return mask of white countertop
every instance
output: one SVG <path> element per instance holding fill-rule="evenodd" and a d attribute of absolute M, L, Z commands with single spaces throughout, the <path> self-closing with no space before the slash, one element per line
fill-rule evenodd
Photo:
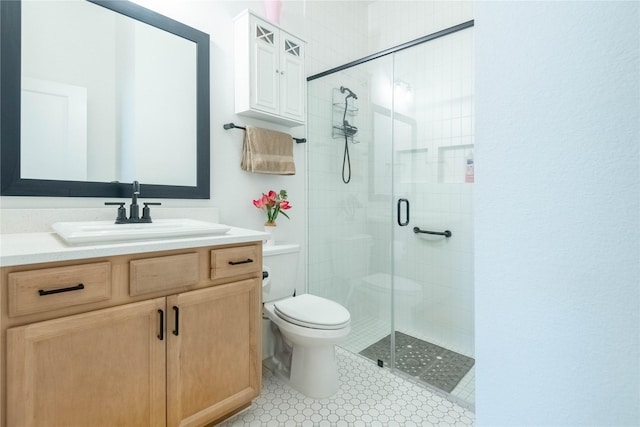
<path fill-rule="evenodd" d="M 117 242 L 105 244 L 77 245 L 70 245 L 64 242 L 56 233 L 50 232 L 6 234 L 0 234 L 0 267 L 82 259 L 159 251 L 218 245 L 223 245 L 261 241 L 269 235 L 260 231 L 232 227 L 226 234 L 197 237 L 145 240 L 141 240 L 129 242 Z"/>

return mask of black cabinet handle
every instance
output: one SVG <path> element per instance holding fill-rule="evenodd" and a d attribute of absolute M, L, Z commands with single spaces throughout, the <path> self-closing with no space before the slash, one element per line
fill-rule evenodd
<path fill-rule="evenodd" d="M 173 334 L 176 336 L 180 335 L 179 334 L 179 309 L 177 306 L 173 306 L 173 308 L 175 315 L 175 327 L 173 331 Z"/>
<path fill-rule="evenodd" d="M 60 293 L 73 291 L 80 290 L 84 289 L 85 287 L 82 283 L 78 284 L 79 285 L 69 287 L 56 289 L 48 290 L 44 290 L 42 289 L 38 290 L 39 295 L 42 296 Z"/>
<path fill-rule="evenodd" d="M 232 265 L 236 265 L 248 263 L 252 263 L 253 261 L 252 259 L 248 258 L 248 259 L 241 261 L 229 261 L 228 264 Z"/>
<path fill-rule="evenodd" d="M 399 226 L 405 226 L 409 224 L 410 217 L 409 216 L 410 205 L 408 200 L 403 198 L 399 198 L 397 204 L 397 221 Z M 406 218 L 405 222 L 401 221 L 401 207 L 403 203 L 406 204 Z"/>
<path fill-rule="evenodd" d="M 163 340 L 164 338 L 164 311 L 160 309 L 156 310 L 159 314 L 159 333 L 157 336 L 159 340 Z"/>

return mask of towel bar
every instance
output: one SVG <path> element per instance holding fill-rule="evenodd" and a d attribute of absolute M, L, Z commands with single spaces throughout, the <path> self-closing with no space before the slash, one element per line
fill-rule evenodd
<path fill-rule="evenodd" d="M 246 127 L 236 125 L 233 123 L 227 123 L 223 125 L 223 128 L 226 130 L 232 129 L 234 128 L 246 130 Z M 306 139 L 304 138 L 295 138 L 294 136 L 293 140 L 297 143 L 306 143 Z"/>

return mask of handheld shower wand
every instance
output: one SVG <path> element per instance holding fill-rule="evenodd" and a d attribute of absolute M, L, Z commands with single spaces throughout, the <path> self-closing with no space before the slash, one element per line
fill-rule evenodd
<path fill-rule="evenodd" d="M 341 86 L 339 91 L 342 93 L 349 92 L 345 98 L 345 101 L 343 117 L 343 132 L 345 140 L 345 144 L 343 162 L 342 179 L 345 184 L 349 183 L 351 178 L 351 170 L 350 157 L 348 147 L 348 137 L 353 137 L 358 131 L 357 127 L 350 125 L 346 118 L 348 107 L 348 99 L 350 98 L 357 99 L 357 95 L 347 87 Z"/>
<path fill-rule="evenodd" d="M 353 98 L 354 100 L 358 99 L 357 95 L 347 87 L 341 86 L 339 91 L 344 94 L 346 92 L 348 93 L 345 99 L 345 106 L 343 116 L 343 131 L 347 137 L 348 136 L 353 137 L 357 133 L 358 129 L 354 126 L 350 124 L 346 119 L 346 115 L 348 107 L 348 99 Z"/>

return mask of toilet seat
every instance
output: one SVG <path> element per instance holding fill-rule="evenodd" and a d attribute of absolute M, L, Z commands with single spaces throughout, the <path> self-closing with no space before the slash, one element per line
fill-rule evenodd
<path fill-rule="evenodd" d="M 274 307 L 274 312 L 281 318 L 286 321 L 299 326 L 316 329 L 334 330 L 345 328 L 350 322 L 350 315 L 347 309 L 335 302 L 315 295 L 304 294 L 296 297 L 291 297 L 275 302 Z"/>

